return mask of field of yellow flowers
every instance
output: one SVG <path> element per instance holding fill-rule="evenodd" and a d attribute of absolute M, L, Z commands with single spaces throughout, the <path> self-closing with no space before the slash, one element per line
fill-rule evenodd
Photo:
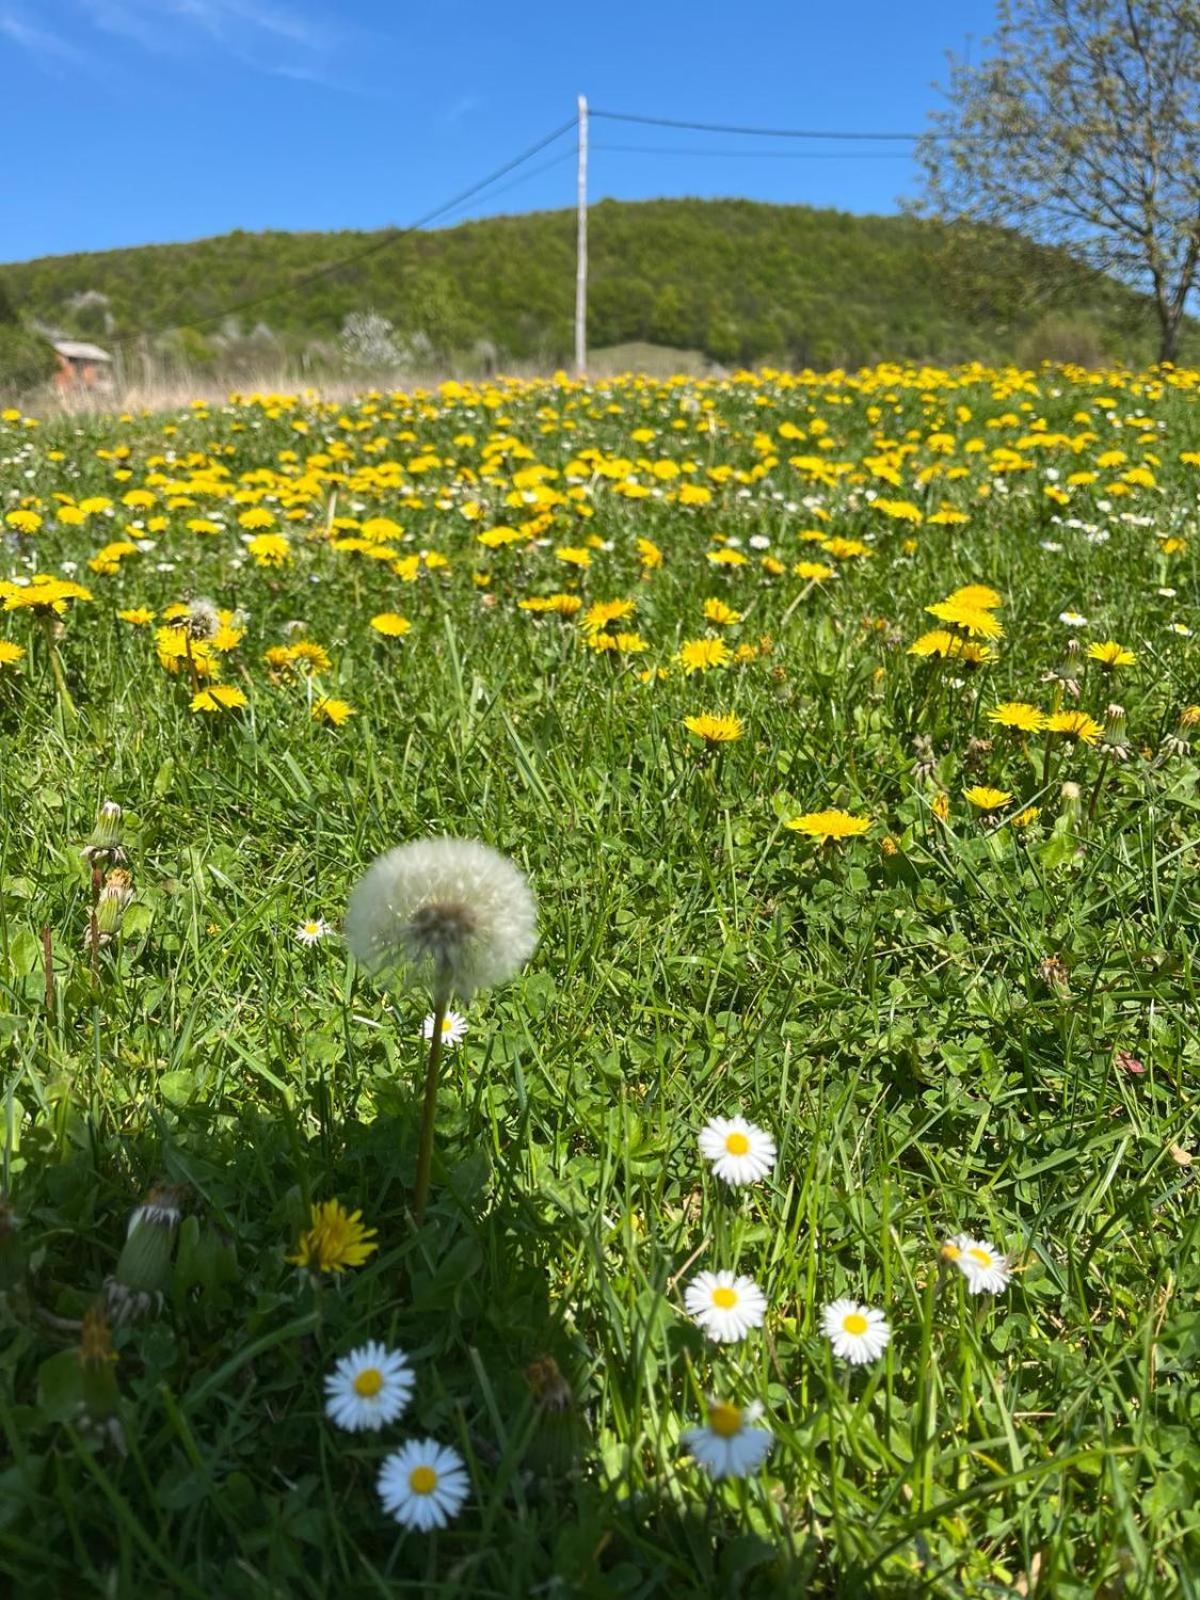
<path fill-rule="evenodd" d="M 511 381 L 328 403 L 312 395 L 247 395 L 170 414 L 54 419 L 0 413 L 0 730 L 4 736 L 0 931 L 4 1162 L 0 1233 L 0 1573 L 21 1598 L 339 1596 L 1192 1595 L 1200 1559 L 1200 1241 L 1196 939 L 1200 837 L 1200 373 L 883 367 L 854 374 L 740 374 L 724 380 Z M 446 939 L 483 932 L 494 944 L 441 998 L 369 968 L 380 919 L 433 879 L 455 885 Z M 436 1127 L 427 1207 L 417 1168 L 421 1127 Z"/>

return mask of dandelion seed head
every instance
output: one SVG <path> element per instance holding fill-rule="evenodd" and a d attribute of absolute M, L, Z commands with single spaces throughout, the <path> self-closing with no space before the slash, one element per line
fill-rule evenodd
<path fill-rule="evenodd" d="M 348 945 L 358 961 L 376 975 L 398 974 L 408 982 L 428 984 L 436 994 L 456 993 L 468 1000 L 480 989 L 502 982 L 519 971 L 535 950 L 537 939 L 536 905 L 526 879 L 513 862 L 479 841 L 444 837 L 402 845 L 378 858 L 353 890 L 344 924 Z"/>

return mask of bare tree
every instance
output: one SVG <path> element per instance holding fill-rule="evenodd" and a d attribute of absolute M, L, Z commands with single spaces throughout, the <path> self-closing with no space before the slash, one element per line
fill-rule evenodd
<path fill-rule="evenodd" d="M 1186 307 L 1200 267 L 1200 4 L 1195 0 L 999 0 L 997 27 L 978 66 L 951 56 L 947 103 L 918 147 L 926 178 L 925 209 L 945 218 L 1017 229 L 1043 244 L 1058 246 L 1149 294 L 1159 323 L 1159 360 L 1174 361 Z"/>

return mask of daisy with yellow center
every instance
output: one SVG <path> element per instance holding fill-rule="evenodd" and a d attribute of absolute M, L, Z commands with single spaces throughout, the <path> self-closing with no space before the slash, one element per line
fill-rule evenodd
<path fill-rule="evenodd" d="M 957 1267 L 966 1279 L 969 1292 L 973 1294 L 1002 1292 L 1011 1280 L 1012 1268 L 1008 1259 L 989 1240 L 978 1240 L 967 1234 L 959 1234 L 946 1241 L 941 1252 L 943 1259 Z"/>
<path fill-rule="evenodd" d="M 1114 641 L 1110 640 L 1092 644 L 1088 647 L 1087 656 L 1109 672 L 1117 667 L 1129 666 L 1136 663 L 1137 657 L 1134 652 Z"/>
<path fill-rule="evenodd" d="M 742 1408 L 728 1401 L 713 1399 L 709 1404 L 707 1426 L 698 1426 L 685 1430 L 681 1437 L 682 1445 L 714 1480 L 745 1477 L 759 1469 L 771 1449 L 773 1441 L 769 1428 L 754 1426 L 763 1411 L 758 1401 Z"/>
<path fill-rule="evenodd" d="M 742 720 L 735 715 L 698 714 L 683 719 L 687 729 L 709 744 L 719 744 L 733 742 L 741 738 L 744 731 Z"/>
<path fill-rule="evenodd" d="M 408 1441 L 384 1460 L 376 1483 L 384 1508 L 402 1526 L 419 1531 L 427 1531 L 445 1526 L 460 1509 L 468 1494 L 469 1484 L 464 1462 L 457 1452 L 430 1439 Z"/>
<path fill-rule="evenodd" d="M 340 1359 L 325 1380 L 325 1413 L 333 1423 L 349 1431 L 377 1431 L 398 1418 L 407 1407 L 414 1385 L 412 1369 L 404 1354 L 376 1342 L 370 1342 Z"/>
<path fill-rule="evenodd" d="M 800 832 L 823 843 L 842 840 L 863 834 L 871 827 L 870 819 L 859 817 L 840 809 L 832 808 L 815 813 L 805 814 L 787 821 L 784 826 L 790 830 Z"/>
<path fill-rule="evenodd" d="M 331 934 L 333 930 L 323 918 L 312 918 L 300 923 L 295 932 L 295 936 L 298 942 L 307 947 L 312 947 Z"/>
<path fill-rule="evenodd" d="M 764 1177 L 773 1168 L 776 1158 L 776 1145 L 770 1134 L 738 1115 L 728 1119 L 714 1117 L 701 1132 L 698 1139 L 701 1155 L 710 1162 L 715 1175 L 734 1187 L 753 1183 Z"/>
<path fill-rule="evenodd" d="M 447 1010 L 442 1018 L 441 1029 L 443 1045 L 447 1047 L 456 1047 L 466 1035 L 467 1023 L 463 1016 L 452 1010 Z M 435 1014 L 428 1014 L 424 1020 L 422 1028 L 422 1036 L 427 1042 L 433 1039 L 436 1023 Z"/>
<path fill-rule="evenodd" d="M 1012 793 L 983 785 L 977 785 L 964 790 L 963 794 L 970 804 L 984 811 L 993 811 L 1006 804 L 1013 798 Z"/>
<path fill-rule="evenodd" d="M 688 1313 L 711 1339 L 718 1342 L 732 1342 L 740 1340 L 764 1321 L 767 1305 L 766 1297 L 752 1279 L 724 1270 L 715 1273 L 705 1272 L 699 1274 L 686 1288 L 684 1299 Z"/>
<path fill-rule="evenodd" d="M 822 1331 L 831 1342 L 835 1356 L 855 1366 L 880 1359 L 891 1338 L 891 1331 L 883 1312 L 848 1299 L 840 1299 L 824 1307 L 821 1317 Z"/>
<path fill-rule="evenodd" d="M 1021 732 L 1037 732 L 1046 726 L 1046 715 L 1037 707 L 1026 702 L 1002 702 L 986 714 L 989 720 L 1004 728 Z"/>
<path fill-rule="evenodd" d="M 359 1267 L 379 1247 L 373 1241 L 376 1230 L 363 1227 L 360 1210 L 349 1214 L 337 1199 L 314 1205 L 311 1215 L 310 1227 L 301 1234 L 296 1254 L 288 1257 L 288 1261 L 316 1272 L 340 1273 L 348 1267 Z"/>

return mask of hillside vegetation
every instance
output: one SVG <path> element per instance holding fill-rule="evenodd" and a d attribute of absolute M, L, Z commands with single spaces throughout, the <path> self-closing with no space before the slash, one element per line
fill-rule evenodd
<path fill-rule="evenodd" d="M 1131 291 L 1012 236 L 988 234 L 969 241 L 945 227 L 906 216 L 877 217 L 737 200 L 678 199 L 635 203 L 604 201 L 592 208 L 589 337 L 593 348 L 636 341 L 698 350 L 721 363 L 773 360 L 816 368 L 888 358 L 1146 358 L 1154 348 L 1143 301 Z M 370 311 L 390 322 L 398 364 L 471 353 L 479 361 L 559 363 L 570 355 L 573 311 L 574 213 L 565 210 L 485 219 L 441 231 L 410 234 L 306 285 L 299 281 L 365 250 L 386 236 L 367 233 L 236 233 L 198 241 L 38 259 L 2 269 L 9 293 L 23 315 L 75 335 L 115 339 L 144 328 L 154 332 L 147 346 L 203 370 L 271 353 L 318 367 L 345 362 L 345 319 Z"/>

